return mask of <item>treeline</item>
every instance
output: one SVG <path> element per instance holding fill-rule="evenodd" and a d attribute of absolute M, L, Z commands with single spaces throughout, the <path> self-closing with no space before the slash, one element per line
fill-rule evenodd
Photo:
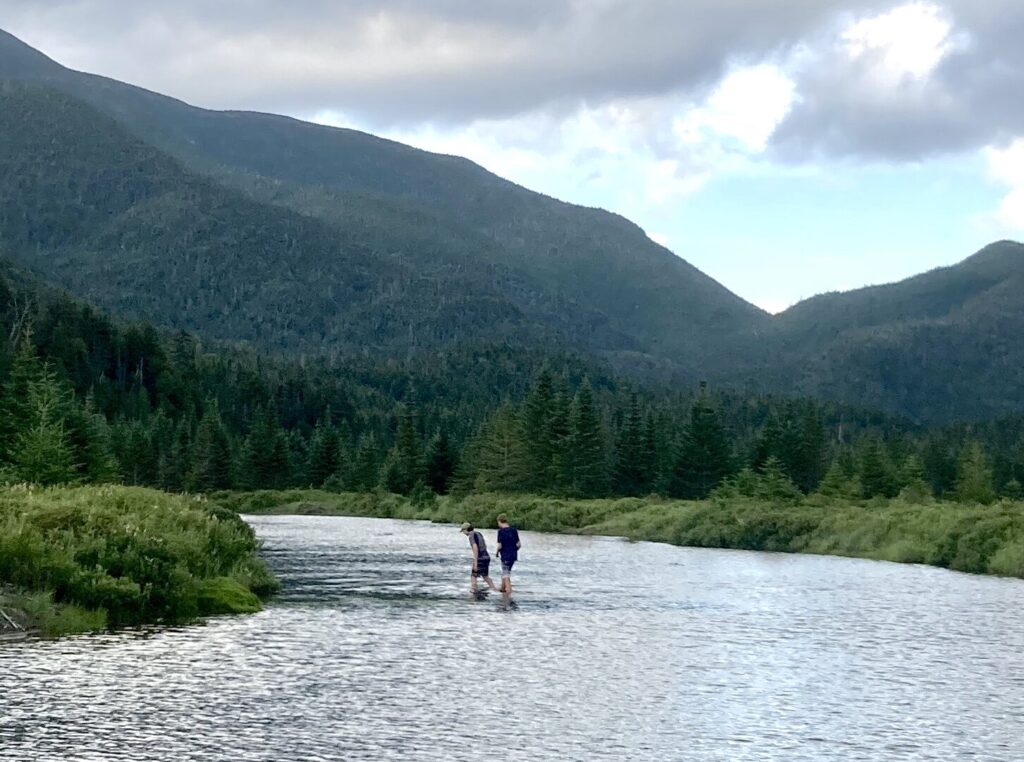
<path fill-rule="evenodd" d="M 45 484 L 122 482 L 179 491 L 313 487 L 351 491 L 382 489 L 397 493 L 525 492 L 578 497 L 661 495 L 690 499 L 706 497 L 716 489 L 825 491 L 858 497 L 893 496 L 909 488 L 925 496 L 967 496 L 984 503 L 998 495 L 1016 496 L 1024 479 L 1024 422 L 924 431 L 896 418 L 827 403 L 711 393 L 708 389 L 638 393 L 582 361 L 499 347 L 427 356 L 402 363 L 273 360 L 244 349 L 206 348 L 189 334 L 164 335 L 146 324 L 124 326 L 65 295 L 0 280 L 0 478 Z"/>
<path fill-rule="evenodd" d="M 731 430 L 721 400 L 703 389 L 684 414 L 646 404 L 634 393 L 623 406 L 602 411 L 595 404 L 593 391 L 586 381 L 573 392 L 544 372 L 522 404 L 499 408 L 466 447 L 454 484 L 456 491 L 530 492 L 584 498 L 656 494 L 685 499 L 701 499 L 717 494 L 786 500 L 817 492 L 831 498 L 861 499 L 903 497 L 914 501 L 941 498 L 987 504 L 999 497 L 1024 497 L 1024 428 L 1017 422 L 929 431 L 895 427 L 856 426 L 832 415 L 827 407 L 810 400 L 781 401 L 763 408 L 761 418 L 745 416 L 746 430 Z M 1003 445 L 992 458 L 975 434 L 987 434 L 990 442 L 999 434 Z M 1018 430 L 1018 437 L 1006 437 L 1006 427 Z"/>

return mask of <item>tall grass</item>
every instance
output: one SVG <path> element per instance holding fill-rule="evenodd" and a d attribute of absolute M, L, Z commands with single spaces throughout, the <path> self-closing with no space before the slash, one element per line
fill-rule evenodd
<path fill-rule="evenodd" d="M 497 513 L 506 513 L 521 529 L 610 535 L 689 546 L 837 555 L 933 565 L 960 571 L 1024 577 L 1024 504 L 1004 502 L 986 506 L 936 502 L 914 504 L 901 501 L 843 502 L 815 498 L 796 504 L 777 504 L 745 498 L 696 502 L 670 501 L 657 498 L 604 500 L 564 500 L 522 495 L 472 495 L 462 499 L 442 498 L 417 501 L 390 494 L 341 494 L 311 491 L 286 491 L 278 492 L 222 493 L 211 496 L 213 502 L 243 513 L 297 513 L 419 519 L 451 523 L 470 522 L 479 527 L 494 527 Z"/>
<path fill-rule="evenodd" d="M 211 614 L 252 612 L 260 608 L 259 600 L 276 590 L 276 582 L 257 555 L 257 541 L 251 529 L 235 514 L 200 498 L 175 496 L 148 489 L 105 486 L 43 489 L 22 486 L 0 489 L 0 583 L 18 592 L 5 594 L 5 604 L 25 611 L 35 624 L 51 634 L 162 621 L 182 621 Z"/>

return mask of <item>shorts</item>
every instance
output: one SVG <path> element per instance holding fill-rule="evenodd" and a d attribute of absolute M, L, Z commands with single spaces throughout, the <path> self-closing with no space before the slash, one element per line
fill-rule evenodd
<path fill-rule="evenodd" d="M 490 557 L 478 558 L 477 563 L 477 569 L 472 572 L 472 577 L 488 577 L 489 573 Z"/>
<path fill-rule="evenodd" d="M 501 561 L 501 574 L 502 578 L 506 578 L 510 577 L 511 571 L 516 559 L 511 559 L 507 560 L 503 558 Z"/>

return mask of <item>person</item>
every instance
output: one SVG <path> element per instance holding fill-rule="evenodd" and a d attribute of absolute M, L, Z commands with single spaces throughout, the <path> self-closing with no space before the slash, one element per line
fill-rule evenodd
<path fill-rule="evenodd" d="M 521 545 L 517 529 L 509 525 L 506 514 L 501 514 L 496 518 L 499 527 L 497 537 L 497 550 L 501 563 L 501 590 L 505 595 L 510 596 L 512 591 L 511 576 L 511 570 L 518 557 L 518 551 Z"/>
<path fill-rule="evenodd" d="M 471 576 L 471 591 L 475 594 L 477 590 L 477 577 L 482 577 L 491 590 L 498 590 L 489 575 L 490 557 L 487 550 L 485 541 L 481 533 L 475 530 L 472 524 L 466 522 L 461 525 L 461 532 L 468 537 L 473 557 Z"/>

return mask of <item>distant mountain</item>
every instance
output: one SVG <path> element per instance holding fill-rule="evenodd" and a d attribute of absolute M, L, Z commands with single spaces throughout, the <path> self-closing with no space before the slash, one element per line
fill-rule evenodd
<path fill-rule="evenodd" d="M 494 338 L 534 342 L 539 332 L 604 355 L 620 365 L 665 366 L 695 377 L 724 344 L 767 325 L 770 317 L 648 238 L 639 227 L 614 214 L 564 203 L 513 185 L 465 159 L 428 153 L 356 131 L 324 127 L 266 114 L 208 111 L 116 81 L 65 69 L 9 35 L 0 32 L 0 77 L 41 83 L 87 102 L 119 122 L 128 133 L 182 162 L 188 170 L 245 193 L 250 199 L 321 220 L 342 240 L 362 244 L 368 257 L 377 258 L 395 278 L 352 278 L 369 291 L 389 290 L 403 267 L 415 278 L 431 281 L 443 315 L 438 323 L 454 329 L 477 317 L 486 324 L 478 333 L 501 326 Z M 421 310 L 407 316 L 398 298 L 386 319 L 397 330 L 406 328 L 415 349 L 464 339 L 441 332 L 424 336 Z M 294 318 L 296 337 L 274 339 L 273 344 L 304 344 L 310 310 L 305 307 Z M 358 343 L 394 349 L 391 340 L 353 332 L 351 344 L 330 348 L 348 350 Z M 445 300 L 472 298 L 473 290 L 487 292 L 483 303 L 445 310 Z M 336 302 L 338 320 L 347 320 L 348 307 Z M 345 285 L 344 273 L 331 272 L 335 287 Z M 174 315 L 150 314 L 163 323 Z M 478 313 L 496 312 L 494 319 Z"/>
<path fill-rule="evenodd" d="M 772 380 L 768 386 L 899 411 L 925 423 L 989 416 L 1024 410 L 1024 244 L 1005 241 L 990 245 L 956 266 L 938 269 L 898 283 L 815 297 L 794 306 L 774 319 L 773 336 L 765 345 L 775 360 L 764 360 Z"/>
<path fill-rule="evenodd" d="M 749 392 L 808 394 L 907 415 L 924 424 L 1024 411 L 1024 246 L 1009 242 L 994 244 L 962 263 L 894 284 L 814 297 L 772 318 L 647 238 L 641 229 L 619 216 L 554 200 L 512 184 L 461 158 L 432 154 L 356 131 L 330 128 L 266 114 L 210 111 L 112 80 L 67 69 L 0 31 L 0 254 L 115 313 L 262 348 L 314 355 L 404 358 L 430 352 L 488 345 L 545 351 L 577 351 L 636 377 L 690 383 L 702 378 Z"/>

